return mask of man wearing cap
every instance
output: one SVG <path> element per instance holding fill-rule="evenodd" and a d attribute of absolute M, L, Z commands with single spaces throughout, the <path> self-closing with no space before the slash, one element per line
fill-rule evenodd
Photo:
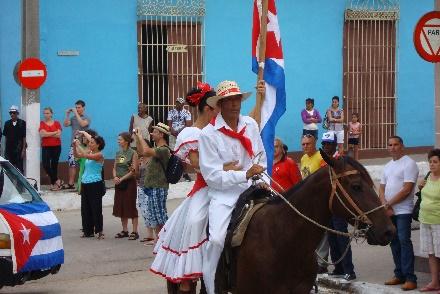
<path fill-rule="evenodd" d="M 240 115 L 242 101 L 250 96 L 250 92 L 242 93 L 235 81 L 223 81 L 216 87 L 216 96 L 208 98 L 207 104 L 212 107 L 219 107 L 220 113 L 202 130 L 199 142 L 199 162 L 201 172 L 208 186 L 208 196 L 210 200 L 208 216 L 209 222 L 209 240 L 206 245 L 203 266 L 203 275 L 208 294 L 214 293 L 214 284 L 216 268 L 223 248 L 227 229 L 230 221 L 231 215 L 240 194 L 250 186 L 249 179 L 258 174 L 262 173 L 266 167 L 266 156 L 257 123 L 250 117 Z M 241 169 L 224 171 L 223 164 L 233 161 Z"/>
<path fill-rule="evenodd" d="M 330 255 L 333 263 L 337 261 L 345 254 L 341 261 L 335 265 L 333 272 L 329 274 L 333 276 L 339 276 L 348 281 L 356 280 L 356 275 L 354 271 L 354 266 L 352 260 L 352 252 L 349 238 L 344 236 L 333 234 L 326 234 L 327 244 L 326 244 L 318 248 L 318 254 L 324 255 L 328 255 L 328 249 L 330 249 Z M 323 134 L 321 143 L 322 145 L 322 150 L 328 155 L 337 158 L 340 156 L 337 150 L 337 137 L 335 133 L 330 131 Z M 348 233 L 348 225 L 347 221 L 340 217 L 332 216 L 329 227 L 338 231 Z M 327 163 L 323 160 L 321 165 L 326 167 Z"/>
<path fill-rule="evenodd" d="M 191 113 L 186 109 L 184 107 L 185 100 L 181 97 L 176 99 L 175 108 L 169 110 L 167 119 L 170 130 L 170 135 L 171 133 L 169 144 L 170 148 L 174 150 L 176 139 L 179 133 L 186 127 L 191 126 Z M 187 173 L 183 173 L 183 178 L 187 181 L 191 181 L 191 179 Z"/>
<path fill-rule="evenodd" d="M 166 202 L 169 186 L 164 170 L 161 166 L 167 167 L 170 156 L 170 150 L 167 145 L 170 133 L 169 128 L 166 124 L 159 123 L 155 126 L 153 126 L 153 130 L 150 135 L 156 146 L 155 148 L 150 148 L 142 136 L 142 132 L 138 129 L 135 129 L 135 133 L 136 145 L 138 153 L 141 156 L 151 157 L 145 168 L 144 183 L 144 192 L 148 198 L 148 216 L 147 218 L 148 222 L 147 226 L 154 229 L 157 238 L 159 232 L 167 220 Z"/>
<path fill-rule="evenodd" d="M 12 105 L 9 110 L 9 112 L 11 119 L 6 121 L 4 127 L 2 134 L 6 139 L 5 154 L 5 158 L 9 160 L 13 165 L 23 173 L 24 171 L 23 165 L 23 161 L 25 157 L 26 151 L 26 122 L 23 120 L 18 118 L 19 113 L 18 106 Z"/>

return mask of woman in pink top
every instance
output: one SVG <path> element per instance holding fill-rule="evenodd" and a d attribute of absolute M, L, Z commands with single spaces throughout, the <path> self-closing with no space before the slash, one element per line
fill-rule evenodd
<path fill-rule="evenodd" d="M 358 160 L 359 158 L 359 143 L 360 137 L 362 130 L 361 125 L 359 121 L 359 117 L 357 113 L 353 113 L 352 116 L 351 120 L 349 123 L 349 131 L 348 138 L 349 150 L 353 150 L 354 158 L 354 159 Z"/>

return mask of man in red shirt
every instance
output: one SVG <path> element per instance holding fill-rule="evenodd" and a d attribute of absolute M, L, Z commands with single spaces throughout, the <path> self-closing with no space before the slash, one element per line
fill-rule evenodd
<path fill-rule="evenodd" d="M 289 189 L 301 180 L 301 175 L 298 167 L 295 161 L 289 157 L 283 147 L 284 145 L 282 141 L 277 137 L 274 142 L 274 162 L 272 172 L 272 177 L 274 181 L 271 184 L 272 188 L 278 192 L 282 192 L 281 186 L 285 190 Z M 276 184 L 277 182 L 281 187 Z"/>

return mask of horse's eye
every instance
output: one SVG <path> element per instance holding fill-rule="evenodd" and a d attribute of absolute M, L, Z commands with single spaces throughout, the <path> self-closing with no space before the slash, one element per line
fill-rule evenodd
<path fill-rule="evenodd" d="M 351 187 L 353 190 L 358 192 L 362 190 L 362 186 L 359 184 L 352 184 Z"/>

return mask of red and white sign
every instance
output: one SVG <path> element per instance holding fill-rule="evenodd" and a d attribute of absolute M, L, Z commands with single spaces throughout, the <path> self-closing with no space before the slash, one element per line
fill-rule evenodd
<path fill-rule="evenodd" d="M 47 72 L 45 64 L 40 61 L 39 59 L 35 58 L 29 58 L 22 61 L 20 65 L 18 71 L 18 78 L 22 86 L 28 89 L 36 89 L 40 87 L 45 81 L 47 77 Z"/>
<path fill-rule="evenodd" d="M 440 62 L 440 11 L 433 11 L 424 15 L 418 22 L 415 29 L 414 34 L 414 41 L 415 47 L 419 55 L 424 59 L 430 62 Z"/>

